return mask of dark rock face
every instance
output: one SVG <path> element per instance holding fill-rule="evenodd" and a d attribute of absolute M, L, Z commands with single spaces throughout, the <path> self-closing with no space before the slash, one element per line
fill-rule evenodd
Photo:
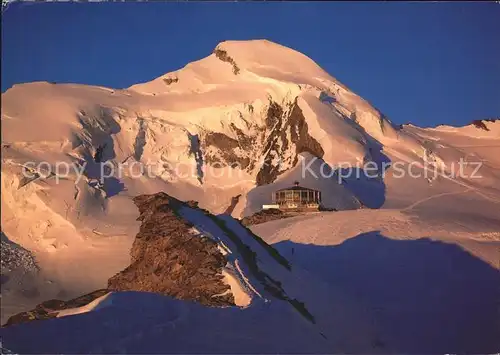
<path fill-rule="evenodd" d="M 98 146 L 94 155 L 94 160 L 96 163 L 100 163 L 104 160 L 102 160 L 104 149 L 106 145 L 102 145 L 104 146 Z"/>
<path fill-rule="evenodd" d="M 289 104 L 288 109 L 285 111 L 278 103 L 271 101 L 267 113 L 265 123 L 270 132 L 266 140 L 264 163 L 257 175 L 257 185 L 262 185 L 272 183 L 282 173 L 287 170 L 273 163 L 275 157 L 282 157 L 284 153 L 291 149 L 290 145 L 295 143 L 295 150 L 292 155 L 287 158 L 292 160 L 282 162 L 285 166 L 292 167 L 296 165 L 298 161 L 298 154 L 308 152 L 319 158 L 323 158 L 324 152 L 320 144 L 312 137 L 308 134 L 308 126 L 302 111 L 298 105 L 296 97 L 294 102 Z M 290 140 L 286 137 L 290 135 Z"/>
<path fill-rule="evenodd" d="M 241 148 L 245 150 L 251 149 L 255 144 L 255 139 L 244 134 L 244 132 L 240 129 L 233 123 L 231 123 L 230 126 L 231 128 L 235 133 L 238 139 L 238 143 Z M 246 121 L 245 121 L 248 128 L 250 128 L 252 125 Z"/>
<path fill-rule="evenodd" d="M 110 291 L 105 289 L 101 289 L 68 301 L 65 301 L 54 299 L 46 301 L 36 306 L 33 310 L 20 313 L 10 317 L 4 326 L 7 326 L 15 324 L 28 322 L 36 320 L 41 320 L 55 318 L 60 311 L 68 309 L 81 307 L 88 304 L 94 300 L 109 293 Z"/>
<path fill-rule="evenodd" d="M 189 155 L 194 157 L 194 158 L 196 162 L 197 174 L 198 182 L 203 183 L 204 174 L 203 169 L 204 160 L 203 159 L 203 155 L 201 151 L 200 145 L 200 141 L 198 135 L 192 135 L 188 132 L 188 138 L 190 141 L 190 148 Z"/>
<path fill-rule="evenodd" d="M 274 248 L 241 224 L 228 217 L 217 217 L 198 207 L 196 201 L 182 202 L 160 191 L 158 194 L 137 196 L 134 200 L 139 210 L 142 223 L 131 250 L 131 265 L 108 280 L 108 288 L 96 291 L 66 302 L 55 299 L 41 303 L 34 310 L 13 316 L 6 325 L 57 317 L 58 313 L 64 309 L 81 307 L 112 291 L 137 291 L 158 293 L 171 296 L 178 299 L 195 301 L 208 306 L 235 306 L 234 297 L 222 274 L 223 269 L 228 262 L 213 240 L 198 234 L 188 220 L 197 223 L 202 217 L 219 227 L 220 237 L 231 242 L 252 276 L 256 279 L 267 293 L 274 298 L 287 302 L 304 317 L 314 324 L 315 319 L 304 303 L 290 296 L 283 287 L 282 283 L 274 278 L 260 265 L 257 251 L 268 254 L 278 263 L 288 271 L 292 270 L 290 263 Z M 245 241 L 245 234 L 261 246 L 253 249 Z"/>
<path fill-rule="evenodd" d="M 490 131 L 484 122 L 494 122 L 498 120 L 496 119 L 486 119 L 484 120 L 476 120 L 472 121 L 472 124 L 477 128 L 482 129 L 486 131 Z"/>
<path fill-rule="evenodd" d="M 225 214 L 231 215 L 234 210 L 234 209 L 239 201 L 241 194 L 239 194 L 231 198 L 231 202 L 229 206 L 226 209 L 224 213 Z"/>
<path fill-rule="evenodd" d="M 240 147 L 239 141 L 221 133 L 215 132 L 210 132 L 205 135 L 204 144 L 205 148 L 209 146 L 217 148 L 220 154 L 221 159 L 214 155 L 207 154 L 205 157 L 206 162 L 212 165 L 228 166 L 238 166 L 245 170 L 250 164 L 250 158 L 245 156 L 238 155 L 234 150 Z"/>
<path fill-rule="evenodd" d="M 142 195 L 134 198 L 134 203 L 138 206 L 142 223 L 131 250 L 131 265 L 108 280 L 108 288 L 95 291 L 68 301 L 54 299 L 43 302 L 30 311 L 20 313 L 9 318 L 5 326 L 37 320 L 55 318 L 60 310 L 81 307 L 112 291 L 134 291 L 153 292 L 171 296 L 179 299 L 196 301 L 208 306 L 234 306 L 235 302 L 229 286 L 223 280 L 222 269 L 228 262 L 217 248 L 217 244 L 209 238 L 197 235 L 192 230 L 193 226 L 177 215 L 177 211 L 183 206 L 198 208 L 198 203 L 194 201 L 181 202 L 164 193 L 158 193 L 154 195 Z"/>
<path fill-rule="evenodd" d="M 164 81 L 166 85 L 170 85 L 174 83 L 176 83 L 180 80 L 176 77 L 172 78 L 164 78 L 163 81 Z"/>
<path fill-rule="evenodd" d="M 489 130 L 485 124 L 482 120 L 476 120 L 472 121 L 472 124 L 477 128 L 482 129 L 488 131 L 489 131 Z"/>
<path fill-rule="evenodd" d="M 200 140 L 204 162 L 210 165 L 220 167 L 237 167 L 248 172 L 252 172 L 255 167 L 255 164 L 261 155 L 262 141 L 264 138 L 265 127 L 257 127 L 259 125 L 246 121 L 240 111 L 240 117 L 246 126 L 252 133 L 247 134 L 233 123 L 229 125 L 232 132 L 232 137 L 219 132 L 206 132 L 201 135 Z"/>
<path fill-rule="evenodd" d="M 134 158 L 136 161 L 140 161 L 146 144 L 146 133 L 147 125 L 146 121 L 142 118 L 138 118 L 137 120 L 138 128 L 138 132 L 136 136 L 135 141 L 133 146 L 134 150 Z"/>
<path fill-rule="evenodd" d="M 319 142 L 309 135 L 308 130 L 308 126 L 306 122 L 302 111 L 295 100 L 288 118 L 289 128 L 291 133 L 292 141 L 296 144 L 297 148 L 297 154 L 307 152 L 321 159 L 324 155 L 324 151 Z"/>
<path fill-rule="evenodd" d="M 264 119 L 264 125 L 260 127 L 247 121 L 241 117 L 247 126 L 253 133 L 248 134 L 231 122 L 232 137 L 219 132 L 207 132 L 202 135 L 201 140 L 204 162 L 212 166 L 227 167 L 239 167 L 251 174 L 257 166 L 258 170 L 256 180 L 258 186 L 274 182 L 279 175 L 296 165 L 298 161 L 298 154 L 307 152 L 319 158 L 323 158 L 324 152 L 319 142 L 309 135 L 308 126 L 302 111 L 298 105 L 297 99 L 287 105 L 286 109 L 270 99 Z"/>
<path fill-rule="evenodd" d="M 209 306 L 231 306 L 235 304 L 233 295 L 229 292 L 230 288 L 223 280 L 221 272 L 227 261 L 217 248 L 216 243 L 207 237 L 196 235 L 191 231 L 192 226 L 175 213 L 184 204 L 162 192 L 154 195 L 142 195 L 133 199 L 138 207 L 142 224 L 131 249 L 131 265 L 108 280 L 108 289 L 120 291 L 130 290 L 160 293 L 184 300 L 193 300 Z"/>
<path fill-rule="evenodd" d="M 245 226 L 253 225 L 263 223 L 274 220 L 291 217 L 294 215 L 292 214 L 288 214 L 278 209 L 269 209 L 267 210 L 263 210 L 253 214 L 253 215 L 242 218 L 241 224 Z"/>
<path fill-rule="evenodd" d="M 235 75 L 239 74 L 240 70 L 233 58 L 228 55 L 228 53 L 224 50 L 217 48 L 216 48 L 213 53 L 215 54 L 217 58 L 224 62 L 230 63 L 231 64 L 233 68 L 233 72 Z"/>
<path fill-rule="evenodd" d="M 7 280 L 8 276 L 4 275 L 14 270 L 21 270 L 26 273 L 35 273 L 39 271 L 39 268 L 34 257 L 30 252 L 19 245 L 9 240 L 2 230 L 0 233 L 1 237 L 0 260 L 0 274 L 5 278 L 2 280 Z"/>

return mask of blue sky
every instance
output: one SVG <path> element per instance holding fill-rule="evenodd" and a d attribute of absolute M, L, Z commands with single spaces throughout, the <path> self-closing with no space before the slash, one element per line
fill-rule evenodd
<path fill-rule="evenodd" d="M 14 84 L 39 80 L 90 84 L 121 88 L 152 79 L 208 55 L 220 41 L 234 39 L 268 39 L 301 51 L 358 94 L 368 100 L 396 123 L 412 122 L 424 126 L 445 124 L 463 125 L 474 119 L 498 117 L 500 112 L 500 4 L 492 2 L 375 3 L 361 2 L 170 2 L 156 3 L 12 3 L 2 16 L 2 93 Z"/>

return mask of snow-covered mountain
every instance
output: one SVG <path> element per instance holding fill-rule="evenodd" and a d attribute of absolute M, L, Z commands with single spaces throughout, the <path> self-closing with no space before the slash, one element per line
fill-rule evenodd
<path fill-rule="evenodd" d="M 123 196 L 165 190 L 179 198 L 199 200 L 201 206 L 215 212 L 223 212 L 231 203 L 232 196 L 243 195 L 232 215 L 239 216 L 255 213 L 270 198 L 268 184 L 275 184 L 272 189 L 291 183 L 289 177 L 298 166 L 300 156 L 320 158 L 313 168 L 318 172 L 323 162 L 333 167 L 339 164 L 354 164 L 370 160 L 380 163 L 392 148 L 410 160 L 424 160 L 427 151 L 422 138 L 404 129 L 396 128 L 385 116 L 324 71 L 309 58 L 291 49 L 266 41 L 230 41 L 219 44 L 211 55 L 147 83 L 135 85 L 125 91 L 83 85 L 39 83 L 16 85 L 2 96 L 3 154 L 4 190 L 16 189 L 7 195 L 18 196 L 20 166 L 28 162 L 46 161 L 54 166 L 57 161 L 85 165 L 84 178 L 75 186 L 70 182 L 51 187 L 49 196 L 64 195 L 54 201 L 41 202 L 53 219 L 62 217 L 69 228 L 78 228 L 87 213 L 100 220 L 103 214 L 112 214 L 113 206 Z M 327 191 L 325 205 L 339 209 L 355 209 L 361 196 L 330 179 L 304 182 Z M 90 182 L 99 177 L 99 169 L 93 159 L 98 149 L 103 162 L 136 167 L 122 170 L 122 176 L 105 179 L 103 188 Z M 149 171 L 150 178 L 131 179 L 131 169 Z M 490 123 L 495 129 L 481 134 L 496 137 L 498 123 Z M 28 185 L 23 191 L 38 189 Z M 14 211 L 21 206 L 7 206 Z"/>
<path fill-rule="evenodd" d="M 107 206 L 115 195 L 128 191 L 130 195 L 157 190 L 166 190 L 181 198 L 202 197 L 200 205 L 220 213 L 229 205 L 232 197 L 239 194 L 244 195 L 233 214 L 240 215 L 255 212 L 269 195 L 258 201 L 246 201 L 248 192 L 259 186 L 274 182 L 298 165 L 299 154 L 307 153 L 331 165 L 341 162 L 353 163 L 373 158 L 370 150 L 379 150 L 378 142 L 391 145 L 405 141 L 415 151 L 420 145 L 405 134 L 401 135 L 384 116 L 325 72 L 306 56 L 285 47 L 266 41 L 222 42 L 208 57 L 147 83 L 133 86 L 126 91 L 80 85 L 39 83 L 16 85 L 3 95 L 4 161 L 6 165 L 18 166 L 28 161 L 87 163 L 85 178 L 78 187 L 78 199 L 91 194 L 89 203 Z M 99 175 L 92 158 L 99 147 L 103 147 L 102 159 L 116 164 L 137 161 L 153 170 L 155 178 L 131 181 L 126 175 L 119 180 L 109 178 L 102 189 L 90 188 L 88 181 Z M 340 209 L 358 207 L 351 193 L 340 186 L 331 185 L 335 196 L 324 202 Z M 58 207 L 48 205 L 49 209 L 60 215 L 65 214 Z M 72 201 L 68 201 L 70 213 L 77 208 Z M 75 216 L 68 216 L 66 220 L 75 225 Z"/>
<path fill-rule="evenodd" d="M 342 212 L 327 215 L 325 221 L 342 217 L 346 229 L 334 229 L 345 237 L 359 235 L 368 224 L 357 221 L 364 212 L 376 223 L 380 218 L 386 229 L 409 230 L 418 220 L 419 238 L 437 231 L 422 226 L 435 224 L 453 233 L 452 239 L 474 238 L 498 245 L 500 190 L 500 121 L 479 121 L 464 127 L 439 126 L 435 128 L 422 128 L 411 125 L 397 126 L 370 104 L 323 70 L 311 59 L 292 49 L 265 40 L 221 42 L 209 56 L 148 82 L 121 89 L 41 82 L 16 85 L 2 94 L 2 166 L 1 175 L 2 231 L 7 238 L 34 254 L 40 270 L 33 289 L 20 290 L 18 277 L 2 286 L 2 319 L 51 298 L 71 298 L 105 287 L 108 279 L 130 265 L 129 252 L 140 228 L 139 213 L 132 199 L 138 195 L 164 192 L 182 201 L 193 200 L 209 212 L 219 216 L 230 207 L 232 217 L 239 218 L 253 214 L 270 201 L 272 192 L 298 181 L 304 186 L 321 190 L 325 206 Z M 378 174 L 373 179 L 361 174 L 339 178 L 348 166 L 357 166 L 373 161 Z M 395 169 L 397 162 L 412 167 L 412 172 L 425 172 L 429 161 L 439 172 L 414 178 Z M 262 236 L 270 241 L 296 238 L 298 228 L 293 219 L 279 223 L 295 223 L 295 230 L 276 238 L 276 231 Z M 319 220 L 314 221 L 319 227 L 304 234 L 310 244 L 326 232 Z M 473 247 L 472 251 L 498 269 L 491 254 Z M 459 160 L 470 162 L 460 174 L 456 174 Z M 349 346 L 334 348 L 348 352 L 356 343 L 348 340 Z M 46 177 L 36 172 L 36 167 L 52 171 Z M 364 352 L 379 351 L 374 347 L 359 347 Z M 377 210 L 357 210 L 362 206 Z M 400 219 L 399 214 L 412 217 Z M 118 299 L 130 297 L 118 294 Z"/>

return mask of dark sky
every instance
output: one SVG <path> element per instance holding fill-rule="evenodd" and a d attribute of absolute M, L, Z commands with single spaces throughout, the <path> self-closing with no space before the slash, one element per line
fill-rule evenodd
<path fill-rule="evenodd" d="M 210 54 L 216 45 L 223 40 L 268 39 L 295 49 L 309 56 L 327 71 L 383 112 L 396 123 L 411 122 L 426 126 L 443 123 L 462 125 L 474 120 L 500 115 L 500 4 L 493 2 L 472 2 L 415 2 L 399 3 L 339 2 L 194 2 L 76 3 L 11 3 L 2 16 L 2 93 L 14 84 L 39 80 L 90 84 L 121 88 L 152 79 Z"/>

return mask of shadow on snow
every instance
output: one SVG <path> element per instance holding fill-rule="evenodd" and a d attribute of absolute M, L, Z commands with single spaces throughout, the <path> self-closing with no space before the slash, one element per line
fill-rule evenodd
<path fill-rule="evenodd" d="M 392 350 L 404 353 L 491 353 L 500 350 L 500 318 L 498 312 L 498 302 L 500 298 L 500 273 L 488 264 L 470 254 L 458 246 L 424 238 L 416 240 L 395 240 L 384 237 L 377 231 L 361 234 L 336 246 L 322 246 L 285 241 L 275 244 L 276 249 L 294 265 L 302 267 L 322 278 L 371 310 L 384 339 L 390 344 Z"/>

